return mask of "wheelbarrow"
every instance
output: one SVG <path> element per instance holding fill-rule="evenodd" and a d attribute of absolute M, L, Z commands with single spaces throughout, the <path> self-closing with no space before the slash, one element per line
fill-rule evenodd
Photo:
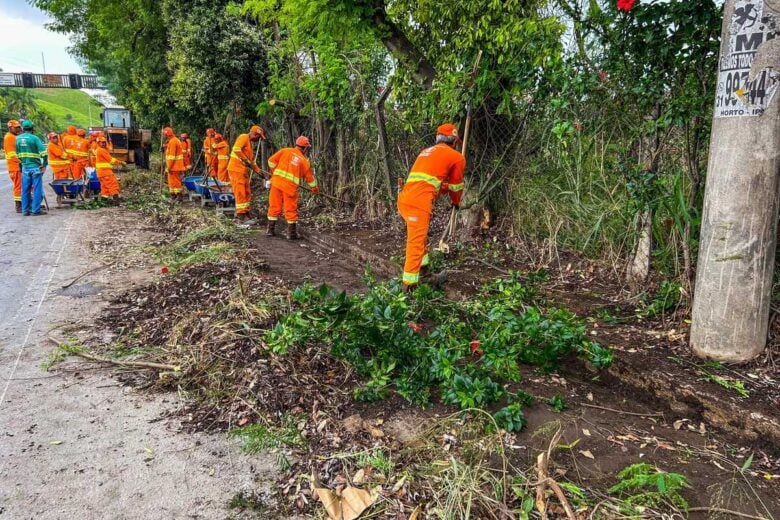
<path fill-rule="evenodd" d="M 229 213 L 234 214 L 235 212 L 235 198 L 231 186 L 209 186 L 209 192 L 211 200 L 215 203 L 216 211 L 221 214 Z"/>
<path fill-rule="evenodd" d="M 50 184 L 56 195 L 57 208 L 62 207 L 64 204 L 71 205 L 82 202 L 85 202 L 84 193 L 86 186 L 84 181 L 80 179 L 76 180 L 72 179 L 57 179 L 50 183 Z"/>
<path fill-rule="evenodd" d="M 192 201 L 196 199 L 200 199 L 202 195 L 199 191 L 198 193 L 197 185 L 203 181 L 203 176 L 195 175 L 187 176 L 183 177 L 183 182 L 188 192 L 189 200 Z"/>
<path fill-rule="evenodd" d="M 207 177 L 200 182 L 196 182 L 195 185 L 197 193 L 201 195 L 201 206 L 204 207 L 211 204 L 215 204 L 215 201 L 211 198 L 211 194 L 210 190 L 213 186 L 215 188 L 219 186 L 218 181 L 212 177 Z"/>
<path fill-rule="evenodd" d="M 101 190 L 101 184 L 94 168 L 85 168 L 88 180 L 87 189 L 89 193 L 92 197 L 98 196 Z"/>

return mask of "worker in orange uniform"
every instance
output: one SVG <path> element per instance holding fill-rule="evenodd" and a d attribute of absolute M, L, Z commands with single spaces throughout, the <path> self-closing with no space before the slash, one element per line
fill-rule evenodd
<path fill-rule="evenodd" d="M 216 178 L 218 165 L 215 142 L 216 131 L 212 128 L 208 128 L 206 132 L 206 136 L 203 143 L 203 153 L 206 175 Z"/>
<path fill-rule="evenodd" d="M 108 200 L 112 200 L 115 205 L 119 205 L 120 201 L 119 194 L 119 183 L 117 178 L 113 171 L 113 166 L 118 165 L 126 166 L 125 162 L 115 159 L 111 154 L 108 148 L 108 141 L 102 134 L 96 139 L 97 145 L 95 154 L 96 158 L 95 168 L 97 176 L 100 182 L 101 192 L 101 198 Z"/>
<path fill-rule="evenodd" d="M 186 169 L 190 169 L 192 166 L 192 152 L 191 141 L 187 133 L 181 133 L 179 139 L 181 143 L 182 149 L 183 161 Z"/>
<path fill-rule="evenodd" d="M 287 239 L 292 240 L 298 239 L 297 228 L 298 215 L 297 210 L 299 185 L 305 180 L 313 193 L 319 193 L 317 182 L 312 173 L 310 162 L 306 157 L 311 147 L 309 139 L 305 136 L 298 136 L 294 148 L 284 148 L 278 151 L 267 160 L 272 174 L 269 199 L 267 236 L 275 236 L 275 230 L 276 222 L 283 211 L 288 224 Z"/>
<path fill-rule="evenodd" d="M 52 132 L 47 135 L 49 141 L 47 147 L 49 167 L 52 166 L 54 180 L 67 179 L 72 178 L 71 163 L 69 156 L 62 145 L 59 141 L 59 134 Z"/>
<path fill-rule="evenodd" d="M 421 269 L 423 273 L 423 279 L 427 278 L 430 261 L 427 252 L 427 244 L 429 225 L 433 209 L 433 204 L 440 192 L 443 183 L 447 183 L 447 188 L 452 206 L 459 210 L 463 188 L 463 175 L 466 163 L 465 157 L 455 149 L 458 139 L 457 128 L 450 122 L 437 127 L 436 145 L 422 150 L 414 163 L 404 186 L 398 197 L 397 207 L 407 226 L 406 254 L 402 279 L 405 292 L 409 291 L 420 282 Z"/>
<path fill-rule="evenodd" d="M 82 128 L 77 129 L 75 138 L 70 138 L 71 147 L 69 152 L 66 146 L 66 152 L 70 156 L 72 161 L 71 166 L 72 174 L 72 178 L 77 180 L 82 178 L 85 172 L 85 168 L 89 165 L 89 141 L 86 137 L 86 131 Z"/>
<path fill-rule="evenodd" d="M 229 144 L 220 133 L 216 133 L 214 138 L 214 142 L 216 147 L 218 164 L 217 173 L 217 178 L 220 183 L 225 184 L 230 184 L 230 177 L 228 173 L 228 165 L 230 157 L 230 149 Z"/>
<path fill-rule="evenodd" d="M 5 135 L 3 144 L 7 165 L 8 174 L 13 186 L 13 195 L 15 204 L 16 212 L 21 214 L 21 192 L 22 186 L 21 163 L 16 153 L 16 136 L 22 133 L 22 129 L 18 120 L 8 120 L 7 125 L 8 131 Z"/>
<path fill-rule="evenodd" d="M 98 137 L 102 136 L 102 132 L 98 131 L 91 131 L 89 134 L 89 159 L 88 163 L 90 167 L 95 168 L 96 160 L 96 151 L 98 147 L 97 141 Z"/>
<path fill-rule="evenodd" d="M 70 124 L 67 129 L 65 134 L 62 135 L 61 139 L 61 143 L 71 162 L 72 174 L 76 168 L 73 164 L 78 160 L 74 153 L 77 139 L 78 139 L 76 127 Z"/>
<path fill-rule="evenodd" d="M 184 161 L 181 142 L 175 135 L 172 127 L 165 127 L 163 131 L 164 136 L 167 140 L 165 148 L 165 155 L 167 179 L 169 191 L 172 198 L 179 200 L 183 200 L 183 189 L 182 178 L 186 168 Z"/>
<path fill-rule="evenodd" d="M 254 161 L 254 155 L 252 143 L 261 139 L 265 140 L 265 133 L 261 127 L 255 125 L 250 128 L 249 133 L 239 135 L 232 148 L 227 168 L 235 199 L 236 210 L 236 218 L 248 224 L 251 207 L 251 194 L 249 174 L 250 169 L 256 173 L 260 173 L 260 168 Z"/>

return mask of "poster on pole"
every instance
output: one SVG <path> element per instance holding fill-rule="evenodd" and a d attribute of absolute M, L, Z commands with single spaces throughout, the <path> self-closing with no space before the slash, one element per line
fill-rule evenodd
<path fill-rule="evenodd" d="M 727 52 L 720 56 L 715 112 L 715 117 L 735 117 L 758 116 L 764 112 L 776 93 L 780 79 L 780 71 L 767 67 L 755 72 L 754 78 L 750 79 L 750 72 L 760 47 L 767 42 L 780 36 L 780 17 L 769 9 L 765 4 L 765 0 L 737 0 L 729 31 Z"/>
<path fill-rule="evenodd" d="M 15 86 L 15 73 L 4 73 L 0 72 L 0 86 Z"/>

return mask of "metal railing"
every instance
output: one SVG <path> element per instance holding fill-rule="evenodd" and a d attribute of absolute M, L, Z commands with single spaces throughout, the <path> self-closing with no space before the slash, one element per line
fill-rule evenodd
<path fill-rule="evenodd" d="M 28 73 L 27 72 L 17 73 L 0 72 L 0 87 L 46 88 L 65 88 L 78 89 L 87 88 L 96 89 L 103 88 L 96 75 L 68 74 L 50 74 Z"/>

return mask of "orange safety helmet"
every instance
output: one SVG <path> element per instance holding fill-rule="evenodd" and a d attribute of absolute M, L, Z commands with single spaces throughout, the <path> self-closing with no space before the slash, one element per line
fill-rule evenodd
<path fill-rule="evenodd" d="M 308 137 L 301 135 L 296 139 L 295 144 L 296 146 L 304 148 L 309 147 L 311 147 L 310 141 L 309 141 Z"/>
<path fill-rule="evenodd" d="M 7 125 L 8 128 L 17 128 L 21 126 L 20 122 L 16 120 L 12 119 L 10 120 L 8 120 Z"/>
<path fill-rule="evenodd" d="M 458 132 L 457 128 L 454 124 L 450 123 L 444 123 L 437 128 L 437 134 L 449 137 L 458 137 Z"/>
<path fill-rule="evenodd" d="M 86 136 L 86 132 L 85 129 L 81 128 L 78 128 L 76 132 L 77 135 L 81 137 L 85 137 Z"/>
<path fill-rule="evenodd" d="M 214 139 L 218 142 L 220 142 L 225 139 L 224 138 L 222 134 L 218 133 L 216 133 L 214 137 Z"/>
<path fill-rule="evenodd" d="M 102 135 L 97 137 L 97 142 L 100 143 L 106 143 L 107 145 L 107 139 L 103 136 Z"/>
<path fill-rule="evenodd" d="M 164 136 L 169 137 L 169 138 L 174 136 L 174 132 L 172 128 L 170 127 L 165 127 L 163 130 L 163 132 Z"/>
<path fill-rule="evenodd" d="M 67 132 L 68 134 L 75 135 L 76 133 L 76 127 L 72 125 L 70 125 L 69 127 L 68 125 Z"/>

